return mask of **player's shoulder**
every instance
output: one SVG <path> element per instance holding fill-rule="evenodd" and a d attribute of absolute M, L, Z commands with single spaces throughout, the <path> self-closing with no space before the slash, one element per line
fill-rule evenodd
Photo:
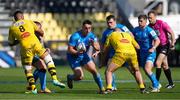
<path fill-rule="evenodd" d="M 107 37 L 112 37 L 110 36 L 115 37 L 121 34 L 126 34 L 126 32 L 115 32 L 117 31 L 113 32 Z"/>
<path fill-rule="evenodd" d="M 124 25 L 119 23 L 115 25 L 117 26 L 115 27 L 121 28 L 126 26 Z"/>
<path fill-rule="evenodd" d="M 148 31 L 154 31 L 150 26 L 146 26 L 145 29 Z"/>
<path fill-rule="evenodd" d="M 90 32 L 89 31 L 88 36 L 95 36 L 94 32 Z"/>
<path fill-rule="evenodd" d="M 26 19 L 28 20 L 23 20 L 24 22 L 29 23 L 35 23 L 31 20 Z"/>
<path fill-rule="evenodd" d="M 156 23 L 163 23 L 165 21 L 161 20 L 158 20 L 160 19 L 156 20 Z"/>
<path fill-rule="evenodd" d="M 80 37 L 80 33 L 81 35 L 80 31 L 75 31 L 77 32 L 72 33 L 71 37 L 75 38 L 76 37 Z"/>
<path fill-rule="evenodd" d="M 136 30 L 137 30 L 141 27 L 137 26 L 133 29 Z"/>
<path fill-rule="evenodd" d="M 160 25 L 167 24 L 165 21 L 161 20 L 156 20 L 156 24 Z"/>

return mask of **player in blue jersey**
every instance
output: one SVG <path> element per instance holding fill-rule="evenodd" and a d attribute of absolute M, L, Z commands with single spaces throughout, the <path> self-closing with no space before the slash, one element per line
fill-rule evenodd
<path fill-rule="evenodd" d="M 117 24 L 116 21 L 116 19 L 114 15 L 110 15 L 106 17 L 106 20 L 108 28 L 103 32 L 101 42 L 102 47 L 103 49 L 106 40 L 109 35 L 113 32 L 115 28 L 119 28 L 120 29 L 124 32 L 127 32 L 131 34 L 132 37 L 133 35 L 132 34 L 127 27 L 121 24 Z M 103 63 L 105 62 L 100 62 L 104 64 L 100 64 L 100 66 L 107 65 L 108 65 L 108 62 L 110 62 L 115 52 L 115 50 L 111 47 L 110 47 L 106 60 L 107 64 Z M 117 90 L 115 82 L 115 76 L 113 72 L 112 79 L 113 79 L 112 84 L 112 90 L 115 91 Z"/>
<path fill-rule="evenodd" d="M 68 74 L 67 77 L 67 83 L 69 88 L 72 89 L 73 87 L 73 81 L 75 81 L 82 80 L 84 76 L 83 72 L 82 67 L 89 71 L 93 76 L 94 79 L 98 86 L 100 91 L 99 93 L 104 93 L 105 90 L 103 85 L 102 80 L 100 75 L 96 69 L 95 63 L 92 60 L 92 58 L 93 57 L 95 57 L 99 54 L 100 50 L 100 47 L 97 38 L 94 34 L 95 33 L 91 32 L 92 26 L 92 22 L 89 20 L 84 20 L 82 26 L 82 30 L 76 32 L 72 34 L 70 38 L 68 43 L 68 47 L 67 58 L 71 68 L 73 70 L 74 74 Z M 92 45 L 95 51 L 96 52 L 92 54 L 92 57 L 90 57 L 87 53 L 88 50 L 91 45 Z M 85 47 L 82 49 L 79 48 L 79 44 L 83 44 Z"/>
<path fill-rule="evenodd" d="M 158 92 L 160 91 L 160 87 L 161 87 L 155 75 L 152 71 L 153 65 L 154 67 L 154 62 L 156 58 L 156 49 L 160 42 L 160 41 L 157 35 L 153 29 L 146 25 L 147 21 L 147 16 L 145 15 L 139 15 L 138 18 L 138 22 L 139 26 L 135 27 L 133 31 L 133 36 L 134 34 L 135 39 L 138 43 L 140 45 L 140 49 L 138 53 L 139 53 L 139 63 L 141 67 L 143 67 L 144 70 L 147 76 L 148 76 L 152 83 L 153 88 L 152 88 L 151 92 Z"/>

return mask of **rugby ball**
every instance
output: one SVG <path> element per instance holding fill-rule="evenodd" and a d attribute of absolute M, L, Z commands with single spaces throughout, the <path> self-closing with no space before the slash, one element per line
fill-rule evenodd
<path fill-rule="evenodd" d="M 78 45 L 76 46 L 76 50 L 79 51 L 86 51 L 86 47 L 84 43 L 82 42 L 78 43 Z"/>

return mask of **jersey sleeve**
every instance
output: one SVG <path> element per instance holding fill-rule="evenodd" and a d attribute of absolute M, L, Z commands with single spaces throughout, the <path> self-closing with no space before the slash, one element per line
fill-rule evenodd
<path fill-rule="evenodd" d="M 74 34 L 72 34 L 69 40 L 68 46 L 69 45 L 75 47 L 76 46 L 76 42 L 77 38 Z"/>
<path fill-rule="evenodd" d="M 10 27 L 9 31 L 8 42 L 11 44 L 13 44 L 15 40 L 15 37 L 14 37 L 12 29 Z"/>
<path fill-rule="evenodd" d="M 94 42 L 98 42 L 98 39 L 94 33 L 92 33 L 91 38 L 92 41 Z"/>
<path fill-rule="evenodd" d="M 156 33 L 152 28 L 149 32 L 151 37 L 154 39 L 157 39 L 158 37 Z"/>
<path fill-rule="evenodd" d="M 172 30 L 169 25 L 165 22 L 162 23 L 163 30 L 167 31 L 168 33 L 172 32 Z"/>
<path fill-rule="evenodd" d="M 129 29 L 125 26 L 123 26 L 122 29 L 123 32 L 131 33 Z"/>

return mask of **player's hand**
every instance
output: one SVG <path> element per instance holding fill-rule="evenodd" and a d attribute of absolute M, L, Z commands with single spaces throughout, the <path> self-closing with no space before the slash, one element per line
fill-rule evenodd
<path fill-rule="evenodd" d="M 97 51 L 91 55 L 93 56 L 91 57 L 95 57 L 93 58 L 97 57 L 100 52 L 101 51 Z"/>
<path fill-rule="evenodd" d="M 150 50 L 149 48 L 149 52 L 151 53 L 155 51 L 155 48 L 153 46 Z"/>
<path fill-rule="evenodd" d="M 78 51 L 78 54 L 81 54 L 85 52 L 85 50 L 82 50 L 82 49 Z"/>
<path fill-rule="evenodd" d="M 46 50 L 49 54 L 51 52 L 49 48 L 46 48 Z"/>
<path fill-rule="evenodd" d="M 170 48 L 170 50 L 175 50 L 175 46 L 173 45 L 171 45 Z"/>

